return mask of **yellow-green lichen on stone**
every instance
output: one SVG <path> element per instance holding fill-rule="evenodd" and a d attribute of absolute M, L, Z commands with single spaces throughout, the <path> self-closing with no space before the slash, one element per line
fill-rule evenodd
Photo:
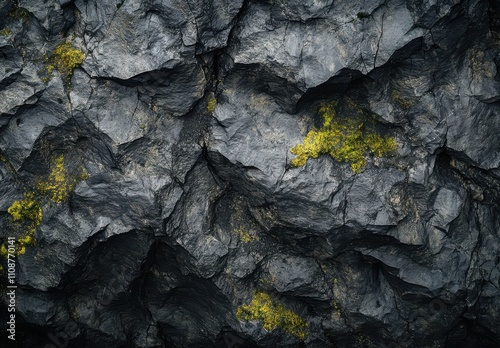
<path fill-rule="evenodd" d="M 83 168 L 78 175 L 71 175 L 65 167 L 64 156 L 62 155 L 54 158 L 49 176 L 44 180 L 40 181 L 36 184 L 36 188 L 40 193 L 56 203 L 67 201 L 71 193 L 79 181 L 85 180 L 88 176 L 87 172 Z"/>
<path fill-rule="evenodd" d="M 251 243 L 259 240 L 259 238 L 257 234 L 246 230 L 240 225 L 235 231 L 235 233 L 239 236 L 240 240 L 244 243 Z"/>
<path fill-rule="evenodd" d="M 7 211 L 11 216 L 14 223 L 18 228 L 23 230 L 22 236 L 16 240 L 16 255 L 21 255 L 25 253 L 27 246 L 33 246 L 35 243 L 35 236 L 36 230 L 41 223 L 43 218 L 42 211 L 41 202 L 34 192 L 25 193 L 25 197 L 22 200 L 14 201 Z M 5 245 L 0 246 L 0 253 L 5 257 L 7 253 L 7 249 Z"/>
<path fill-rule="evenodd" d="M 13 221 L 17 222 L 22 221 L 32 221 L 38 224 L 42 219 L 42 212 L 39 200 L 35 196 L 32 192 L 27 194 L 25 194 L 25 198 L 21 200 L 13 202 L 11 206 L 8 208 L 8 212 L 12 217 Z"/>
<path fill-rule="evenodd" d="M 256 292 L 251 302 L 247 305 L 243 305 L 238 308 L 236 315 L 239 321 L 262 321 L 263 327 L 265 330 L 270 331 L 277 328 L 280 328 L 289 334 L 294 336 L 299 340 L 303 341 L 307 335 L 308 323 L 297 314 L 291 310 L 287 309 L 284 305 L 277 301 L 272 299 L 266 292 Z"/>
<path fill-rule="evenodd" d="M 376 157 L 380 157 L 385 155 L 396 149 L 396 143 L 393 137 L 383 136 L 373 131 L 369 131 L 363 122 L 352 119 L 342 119 L 337 116 L 336 107 L 335 103 L 323 105 L 319 110 L 323 123 L 322 127 L 318 129 L 314 128 L 308 132 L 304 139 L 303 143 L 296 145 L 291 148 L 290 152 L 297 156 L 291 160 L 292 167 L 297 167 L 304 166 L 309 158 L 317 158 L 321 155 L 328 154 L 337 161 L 350 163 L 353 172 L 358 173 L 366 166 L 366 157 L 370 154 Z"/>
<path fill-rule="evenodd" d="M 81 168 L 79 173 L 76 175 L 69 173 L 65 165 L 65 160 L 63 154 L 54 158 L 51 165 L 51 171 L 47 177 L 37 182 L 33 191 L 26 192 L 23 199 L 14 201 L 7 210 L 11 217 L 13 225 L 17 231 L 21 231 L 20 236 L 16 241 L 16 255 L 21 255 L 25 253 L 27 246 L 34 246 L 36 243 L 36 231 L 43 219 L 42 206 L 45 199 L 58 203 L 67 201 L 71 193 L 78 182 L 87 179 L 88 175 L 84 168 Z M 3 243 L 0 247 L 0 255 L 7 256 L 7 247 Z"/>
<path fill-rule="evenodd" d="M 54 69 L 56 69 L 63 78 L 69 83 L 71 79 L 74 69 L 80 66 L 85 58 L 85 54 L 81 50 L 74 48 L 71 42 L 65 41 L 57 46 L 49 57 L 45 55 L 44 58 L 46 62 L 46 66 L 45 68 L 48 75 L 44 80 L 47 81 L 53 76 Z"/>
<path fill-rule="evenodd" d="M 208 111 L 211 115 L 214 112 L 217 106 L 218 102 L 216 98 L 212 96 L 211 95 L 208 99 L 206 109 L 207 107 L 207 113 Z"/>
<path fill-rule="evenodd" d="M 9 28 L 5 28 L 1 30 L 0 31 L 0 35 L 4 37 L 10 36 L 12 34 L 12 30 Z"/>

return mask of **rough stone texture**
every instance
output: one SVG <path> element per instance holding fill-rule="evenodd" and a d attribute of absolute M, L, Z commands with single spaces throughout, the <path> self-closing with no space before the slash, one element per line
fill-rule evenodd
<path fill-rule="evenodd" d="M 0 237 L 21 236 L 6 209 L 47 174 L 52 157 L 64 153 L 68 169 L 86 168 L 89 178 L 77 184 L 67 203 L 43 202 L 43 220 L 36 233 L 37 244 L 17 258 L 17 342 L 19 347 L 468 347 L 500 347 L 500 85 L 500 4 L 485 0 L 422 1 L 238 0 L 139 1 L 135 0 L 0 0 L 0 31 L 0 43 Z M 369 158 L 362 172 L 354 175 L 349 166 L 324 155 L 300 168 L 290 167 L 291 150 L 319 120 L 317 112 L 320 103 L 336 101 L 341 114 L 357 113 L 373 120 L 378 131 L 393 136 L 399 148 L 391 157 Z M 255 291 L 264 291 L 308 322 L 308 335 L 303 343 L 280 329 L 267 331 L 259 321 L 243 322 L 236 318 L 237 307 L 249 303 Z M 83 65 L 74 71 L 70 84 L 57 74 L 47 82 L 44 56 L 65 40 L 85 53 Z M 3 347 L 12 346 L 6 335 L 8 297 L 2 296 L 0 311 Z M 216 100 L 213 112 L 206 105 Z M 2 290 L 8 284 L 2 274 Z"/>

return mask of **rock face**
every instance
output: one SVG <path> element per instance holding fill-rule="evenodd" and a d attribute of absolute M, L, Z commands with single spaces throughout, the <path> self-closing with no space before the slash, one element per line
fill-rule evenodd
<path fill-rule="evenodd" d="M 495 1 L 477 0 L 422 1 L 238 0 L 141 1 L 137 0 L 1 0 L 0 9 L 0 221 L 2 244 L 10 237 L 22 238 L 25 226 L 8 212 L 13 203 L 31 192 L 42 205 L 43 218 L 30 245 L 16 256 L 16 344 L 22 347 L 500 347 L 500 79 L 500 7 Z M 320 125 L 318 107 L 333 102 L 343 117 L 359 117 L 396 141 L 398 149 L 388 157 L 368 157 L 361 174 L 325 155 L 309 159 L 304 167 L 292 168 L 290 148 L 302 142 L 308 131 Z M 271 329 L 264 321 L 246 321 L 236 316 L 238 308 L 251 302 L 256 292 L 263 292 L 308 323 L 304 341 L 279 326 Z M 37 183 L 47 180 L 55 156 L 63 155 L 68 173 L 84 168 L 89 177 L 76 181 L 67 201 L 55 202 L 37 192 Z M 69 76 L 47 74 L 53 48 L 66 41 L 86 55 L 82 64 Z M 2 347 L 15 346 L 7 336 L 8 296 L 1 296 Z M 2 289 L 8 285 L 6 255 L 2 255 Z"/>

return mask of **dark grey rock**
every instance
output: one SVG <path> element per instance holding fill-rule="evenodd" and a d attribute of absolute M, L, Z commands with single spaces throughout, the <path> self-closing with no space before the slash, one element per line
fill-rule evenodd
<path fill-rule="evenodd" d="M 121 347 L 315 347 L 499 347 L 500 263 L 500 166 L 499 126 L 500 7 L 494 2 L 482 0 L 418 1 L 221 1 L 53 0 L 15 2 L 23 11 L 11 17 L 14 1 L 0 1 L 0 29 L 10 29 L 0 36 L 0 242 L 24 232 L 7 211 L 26 192 L 35 192 L 43 207 L 43 220 L 36 230 L 36 243 L 16 258 L 18 347 L 34 347 L 51 345 Z M 381 158 L 369 157 L 361 173 L 353 173 L 348 163 L 338 163 L 327 155 L 308 160 L 305 166 L 292 169 L 290 149 L 321 123 L 317 108 L 335 100 L 339 116 L 361 118 L 366 126 L 396 139 L 397 151 Z M 263 321 L 239 321 L 235 313 L 261 290 L 308 322 L 308 334 L 302 343 L 282 329 L 265 330 Z M 54 203 L 37 191 L 36 184 L 48 178 L 52 159 L 63 153 L 67 171 L 78 174 L 84 167 L 90 176 L 76 183 L 66 202 Z M 82 65 L 74 70 L 70 83 L 56 72 L 47 82 L 45 56 L 65 40 L 86 54 Z M 2 319 L 7 319 L 7 298 L 2 300 Z M 11 343 L 3 336 L 2 347 Z"/>
<path fill-rule="evenodd" d="M 8 14 L 12 6 L 12 1 L 10 0 L 3 0 L 1 1 L 0 2 L 0 17 L 2 20 L 7 17 Z"/>
<path fill-rule="evenodd" d="M 331 297 L 329 290 L 323 278 L 321 270 L 319 266 L 314 260 L 288 256 L 284 255 L 274 255 L 267 263 L 267 267 L 268 276 L 275 289 L 280 292 L 291 292 L 296 296 L 309 297 L 321 300 L 325 300 Z"/>
<path fill-rule="evenodd" d="M 56 35 L 67 30 L 75 21 L 71 11 L 67 11 L 62 7 L 69 2 L 61 1 L 54 1 L 48 0 L 41 2 L 35 2 L 24 0 L 18 0 L 19 7 L 21 7 L 28 11 L 38 22 L 44 29 L 54 35 Z"/>

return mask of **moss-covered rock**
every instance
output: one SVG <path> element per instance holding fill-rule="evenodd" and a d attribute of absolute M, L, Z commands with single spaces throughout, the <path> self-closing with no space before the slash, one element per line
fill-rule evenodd
<path fill-rule="evenodd" d="M 212 96 L 211 95 L 208 99 L 206 108 L 208 113 L 212 114 L 215 110 L 217 106 L 218 102 L 216 98 Z"/>
<path fill-rule="evenodd" d="M 291 310 L 287 309 L 284 305 L 277 301 L 274 301 L 266 292 L 257 292 L 254 296 L 251 302 L 247 305 L 240 306 L 237 311 L 236 315 L 239 320 L 249 321 L 256 320 L 262 321 L 264 329 L 270 331 L 276 328 L 281 328 L 286 332 L 294 336 L 299 340 L 303 341 L 307 335 L 308 323 L 297 314 Z"/>
<path fill-rule="evenodd" d="M 10 214 L 15 230 L 20 231 L 21 236 L 16 240 L 16 255 L 24 254 L 27 246 L 34 246 L 36 242 L 35 234 L 37 229 L 41 223 L 43 218 L 43 214 L 42 210 L 43 202 L 47 199 L 57 203 L 64 202 L 68 200 L 71 193 L 79 181 L 84 180 L 89 176 L 83 167 L 77 175 L 71 174 L 66 167 L 64 161 L 64 156 L 55 157 L 51 166 L 51 172 L 46 178 L 39 180 L 35 186 L 35 190 L 25 193 L 25 197 L 21 200 L 14 201 L 8 209 L 8 213 Z M 3 243 L 0 247 L 0 255 L 7 256 L 7 247 Z"/>
<path fill-rule="evenodd" d="M 48 177 L 44 180 L 39 181 L 36 185 L 36 189 L 43 195 L 47 197 L 51 200 L 58 203 L 67 201 L 71 193 L 74 189 L 78 181 L 84 180 L 89 176 L 83 168 L 78 175 L 71 175 L 66 168 L 64 162 L 64 156 L 61 155 L 55 158 L 52 165 L 51 171 Z"/>
<path fill-rule="evenodd" d="M 53 75 L 54 68 L 55 68 L 64 79 L 69 83 L 72 75 L 75 68 L 79 67 L 82 63 L 85 57 L 85 54 L 81 50 L 74 48 L 71 42 L 65 41 L 57 46 L 52 53 L 50 57 L 45 56 L 46 63 L 47 61 L 46 70 L 48 75 L 46 79 L 48 81 Z"/>
<path fill-rule="evenodd" d="M 334 103 L 321 106 L 319 112 L 323 121 L 322 127 L 318 129 L 314 128 L 308 132 L 302 144 L 299 144 L 291 148 L 291 153 L 297 156 L 291 160 L 291 165 L 294 167 L 304 166 L 309 158 L 317 158 L 321 155 L 328 154 L 337 161 L 350 163 L 352 171 L 359 174 L 366 165 L 366 156 L 370 154 L 377 157 L 383 156 L 396 149 L 396 143 L 393 137 L 383 136 L 373 131 L 368 130 L 364 123 L 356 120 L 338 118 Z"/>

